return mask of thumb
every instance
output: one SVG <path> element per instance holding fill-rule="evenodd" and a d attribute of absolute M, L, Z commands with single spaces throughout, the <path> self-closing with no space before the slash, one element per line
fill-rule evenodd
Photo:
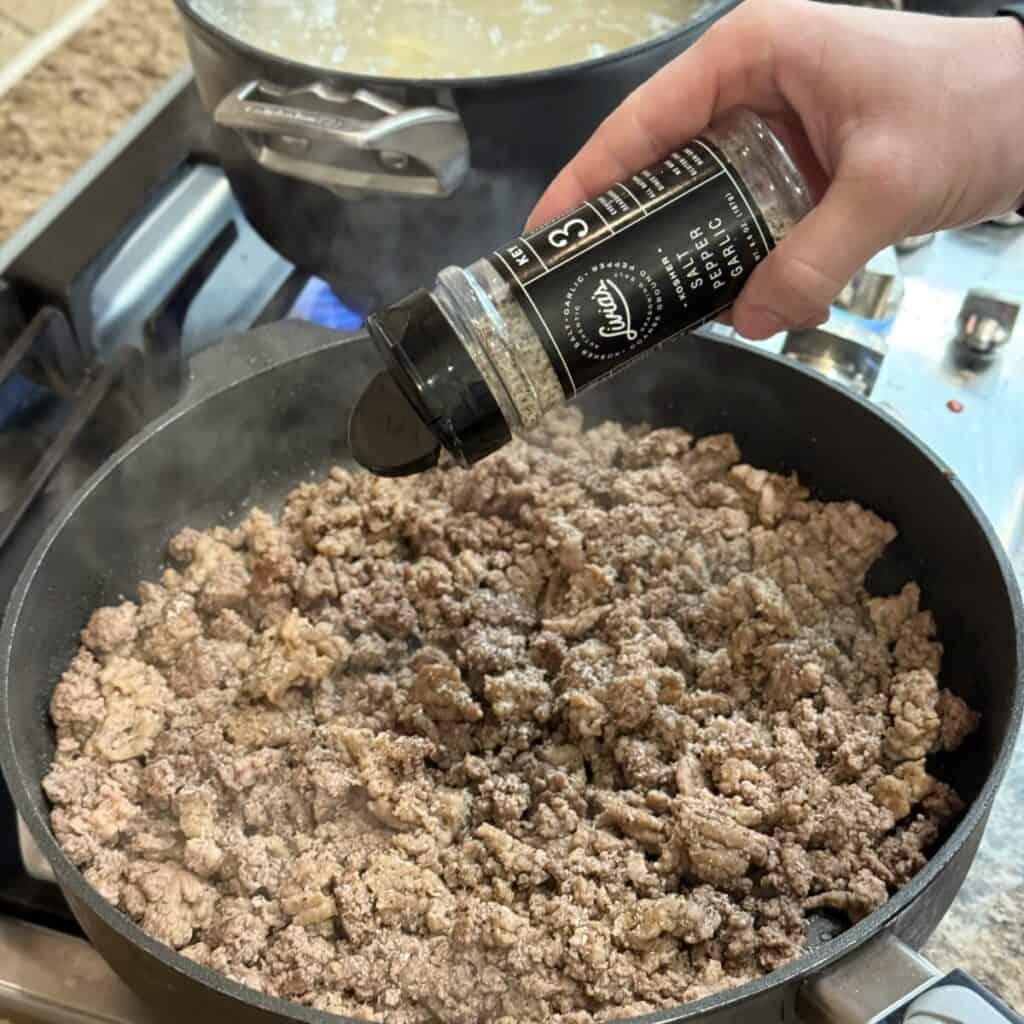
<path fill-rule="evenodd" d="M 760 340 L 780 331 L 822 322 L 828 318 L 830 305 L 853 276 L 879 251 L 905 236 L 895 211 L 884 212 L 877 190 L 872 190 L 865 179 L 836 178 L 817 207 L 795 226 L 755 270 L 733 306 L 731 318 L 734 328 L 747 339 Z"/>

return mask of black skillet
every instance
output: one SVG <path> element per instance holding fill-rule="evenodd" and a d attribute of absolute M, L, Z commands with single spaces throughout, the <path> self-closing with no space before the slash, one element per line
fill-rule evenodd
<path fill-rule="evenodd" d="M 589 415 L 682 426 L 697 433 L 733 431 L 747 459 L 764 467 L 796 471 L 822 498 L 854 498 L 895 523 L 901 534 L 868 581 L 875 592 L 892 592 L 910 577 L 922 583 L 924 605 L 935 612 L 946 648 L 942 681 L 982 712 L 982 726 L 967 747 L 934 767 L 966 798 L 970 808 L 918 876 L 873 914 L 848 931 L 821 914 L 810 921 L 809 950 L 802 958 L 760 980 L 649 1018 L 654 1021 L 766 1022 L 791 1020 L 799 1005 L 801 1015 L 834 1022 L 904 1019 L 877 1015 L 930 975 L 910 951 L 921 946 L 950 906 L 970 866 L 1020 724 L 1024 622 L 1016 580 L 998 542 L 974 502 L 949 471 L 896 423 L 869 405 L 808 371 L 744 345 L 684 338 L 662 348 L 582 401 Z M 347 413 L 379 364 L 367 338 L 340 341 L 323 333 L 277 327 L 222 347 L 218 358 L 236 361 L 235 384 L 183 403 L 123 449 L 88 483 L 39 544 L 13 593 L 0 637 L 0 761 L 13 798 L 88 937 L 124 980 L 168 1019 L 201 1022 L 290 1020 L 326 1024 L 332 1016 L 259 994 L 193 963 L 150 937 L 93 891 L 61 852 L 49 828 L 47 802 L 39 785 L 55 750 L 47 704 L 92 609 L 134 592 L 137 581 L 157 574 L 167 539 L 184 525 L 205 526 L 236 517 L 249 502 L 274 503 L 298 480 L 345 459 Z M 983 1024 L 989 1003 L 960 1006 L 971 994 L 954 977 L 926 997 L 940 1000 L 949 1020 Z M 284 360 L 256 373 L 249 364 L 258 349 Z"/>

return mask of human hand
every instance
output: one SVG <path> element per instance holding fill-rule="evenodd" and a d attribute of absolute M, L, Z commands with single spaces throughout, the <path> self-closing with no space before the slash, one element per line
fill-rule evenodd
<path fill-rule="evenodd" d="M 635 91 L 606 120 L 550 186 L 530 216 L 530 226 L 546 222 L 645 167 L 704 130 L 718 113 L 745 105 L 764 117 L 790 150 L 820 202 L 757 267 L 731 310 L 731 322 L 744 337 L 760 340 L 780 330 L 823 322 L 834 298 L 856 272 L 881 249 L 905 237 L 978 222 L 1017 208 L 1024 200 L 1024 30 L 1014 18 L 954 18 L 833 6 L 809 0 L 747 0 L 708 30 L 700 40 Z"/>

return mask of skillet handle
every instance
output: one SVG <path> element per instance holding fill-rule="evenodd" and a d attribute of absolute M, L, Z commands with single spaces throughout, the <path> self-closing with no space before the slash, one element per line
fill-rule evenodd
<path fill-rule="evenodd" d="M 924 957 L 891 934 L 869 944 L 802 984 L 797 999 L 797 1015 L 806 1024 L 1006 1024 L 1024 1024 L 1024 1019 L 964 971 L 955 970 L 945 976 Z"/>

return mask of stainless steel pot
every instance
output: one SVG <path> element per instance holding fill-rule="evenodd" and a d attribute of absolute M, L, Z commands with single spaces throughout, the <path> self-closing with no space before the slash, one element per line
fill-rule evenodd
<path fill-rule="evenodd" d="M 543 188 L 615 106 L 644 79 L 685 48 L 739 0 L 710 0 L 695 18 L 653 41 L 598 59 L 539 72 L 491 78 L 432 80 L 361 77 L 293 62 L 235 40 L 196 13 L 189 0 L 178 0 L 202 102 L 215 121 L 214 142 L 243 211 L 263 237 L 297 266 L 326 278 L 352 308 L 365 313 L 426 283 L 443 265 L 467 263 L 516 235 Z"/>

